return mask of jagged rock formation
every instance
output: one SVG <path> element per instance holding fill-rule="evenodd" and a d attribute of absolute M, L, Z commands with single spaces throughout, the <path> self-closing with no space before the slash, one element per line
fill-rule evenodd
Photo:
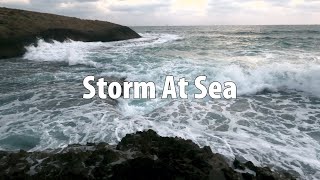
<path fill-rule="evenodd" d="M 71 145 L 63 149 L 53 150 L 49 150 L 41 152 L 28 152 L 22 151 L 14 153 L 12 152 L 0 152 L 0 175 L 1 179 L 144 179 L 148 180 L 157 179 L 163 179 L 167 180 L 174 179 L 233 180 L 290 180 L 295 178 L 287 173 L 273 172 L 268 168 L 261 168 L 255 166 L 250 162 L 243 164 L 236 160 L 231 167 L 222 155 L 217 154 L 213 154 L 209 147 L 200 148 L 190 140 L 185 140 L 178 138 L 161 137 L 151 130 L 128 135 L 116 146 L 111 146 L 105 143 L 81 145 Z"/>
<path fill-rule="evenodd" d="M 139 35 L 128 27 L 123 26 L 108 22 L 89 20 L 84 20 L 76 18 L 43 13 L 12 9 L 4 8 L 0 8 L 0 59 L 14 57 L 23 55 L 25 52 L 25 46 L 36 42 L 38 37 L 48 41 L 52 39 L 59 41 L 63 41 L 66 39 L 70 39 L 80 41 L 100 41 L 105 42 L 131 39 L 140 37 Z"/>

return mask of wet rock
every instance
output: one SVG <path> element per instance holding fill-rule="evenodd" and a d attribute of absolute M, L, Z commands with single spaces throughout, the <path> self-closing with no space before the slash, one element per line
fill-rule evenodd
<path fill-rule="evenodd" d="M 224 157 L 219 154 L 214 154 L 209 147 L 200 148 L 190 140 L 186 140 L 179 138 L 160 137 L 156 132 L 149 130 L 148 131 L 131 134 L 125 136 L 118 145 L 112 146 L 105 143 L 81 145 L 70 145 L 64 149 L 50 150 L 39 152 L 28 152 L 24 151 L 16 152 L 0 152 L 0 178 L 5 179 L 112 179 L 181 179 L 226 180 L 271 180 L 276 179 L 285 180 L 294 179 L 294 177 L 287 173 L 274 172 L 267 168 L 256 167 L 253 163 L 249 162 L 245 163 L 235 160 L 232 168 Z"/>
<path fill-rule="evenodd" d="M 234 168 L 237 169 L 241 170 L 245 170 L 246 168 L 239 160 L 235 159 L 233 163 Z"/>

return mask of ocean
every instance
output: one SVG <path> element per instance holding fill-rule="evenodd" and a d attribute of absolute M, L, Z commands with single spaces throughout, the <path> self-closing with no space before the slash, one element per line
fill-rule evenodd
<path fill-rule="evenodd" d="M 0 150 L 16 150 L 21 149 L 32 151 L 63 147 L 69 144 L 93 142 L 105 142 L 116 145 L 126 134 L 151 128 L 163 136 L 176 136 L 186 139 L 190 139 L 201 146 L 210 146 L 213 151 L 222 154 L 231 159 L 249 160 L 260 166 L 268 166 L 274 169 L 285 170 L 304 179 L 320 179 L 320 26 L 215 26 L 171 27 L 133 27 L 143 38 L 116 42 L 78 42 L 69 40 L 63 43 L 54 41 L 49 43 L 39 39 L 37 46 L 28 45 L 26 54 L 21 58 L 1 60 L 0 67 Z M 87 92 L 82 83 L 83 79 L 89 75 L 114 79 L 126 78 L 126 81 L 154 81 L 158 95 L 156 99 L 134 99 L 104 100 L 97 98 L 86 100 L 82 99 L 82 95 Z M 232 100 L 207 98 L 195 100 L 192 95 L 199 91 L 192 83 L 197 76 L 207 75 L 206 83 L 233 81 L 237 86 L 238 98 Z M 188 89 L 189 99 L 160 99 L 166 75 L 171 75 L 177 79 L 184 78 L 191 83 Z"/>

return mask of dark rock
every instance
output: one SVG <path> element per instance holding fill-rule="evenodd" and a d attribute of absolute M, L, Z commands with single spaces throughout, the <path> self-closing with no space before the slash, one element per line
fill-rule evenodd
<path fill-rule="evenodd" d="M 243 164 L 235 159 L 234 164 L 234 169 L 230 167 L 226 160 L 222 155 L 213 153 L 209 147 L 200 148 L 191 141 L 178 138 L 161 137 L 150 129 L 149 131 L 126 135 L 117 146 L 111 146 L 105 143 L 96 144 L 90 143 L 86 145 L 70 145 L 64 149 L 48 150 L 41 152 L 28 152 L 24 151 L 16 152 L 0 152 L 0 179 L 140 179 L 158 179 L 169 179 L 237 180 L 266 180 L 272 179 L 288 180 L 295 178 L 287 173 L 274 172 L 267 168 L 256 167 L 250 162 Z M 244 171 L 249 168 L 252 172 Z"/>
<path fill-rule="evenodd" d="M 247 168 L 248 168 L 253 171 L 257 171 L 257 169 L 255 165 L 250 161 L 249 161 L 244 164 Z"/>
<path fill-rule="evenodd" d="M 235 159 L 233 163 L 234 168 L 236 169 L 245 170 L 246 168 L 245 167 L 239 160 Z"/>
<path fill-rule="evenodd" d="M 36 43 L 38 38 L 48 41 L 52 40 L 63 41 L 67 39 L 72 39 L 72 40 L 89 42 L 96 41 L 100 41 L 104 42 L 124 40 L 141 37 L 139 35 L 128 27 L 123 26 L 108 22 L 92 20 L 84 20 L 76 18 L 43 13 L 12 9 L 4 8 L 0 8 L 0 59 L 14 57 L 23 55 L 25 52 L 25 46 L 31 44 Z"/>

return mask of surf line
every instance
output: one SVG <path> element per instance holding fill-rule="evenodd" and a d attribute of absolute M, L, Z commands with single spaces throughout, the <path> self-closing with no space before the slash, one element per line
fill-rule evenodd
<path fill-rule="evenodd" d="M 83 99 L 91 99 L 98 94 L 99 98 L 103 99 L 107 99 L 109 97 L 112 99 L 117 99 L 121 97 L 125 99 L 155 99 L 157 94 L 156 91 L 156 84 L 153 82 L 128 82 L 124 81 L 123 83 L 117 82 L 111 82 L 109 83 L 104 80 L 104 78 L 100 78 L 96 83 L 94 76 L 87 76 L 83 81 L 83 86 L 90 92 L 83 94 Z M 198 76 L 194 81 L 194 86 L 201 92 L 193 94 L 195 99 L 202 99 L 209 95 L 213 99 L 237 99 L 237 87 L 235 83 L 231 81 L 224 82 L 223 85 L 217 81 L 211 82 L 207 88 L 204 84 L 207 78 L 206 76 Z M 164 99 L 171 97 L 173 99 L 177 99 L 178 97 L 182 99 L 188 99 L 187 87 L 189 86 L 189 82 L 185 78 L 181 78 L 176 83 L 174 80 L 174 76 L 166 76 L 162 93 L 161 98 Z M 130 97 L 130 92 L 133 92 L 132 97 Z M 95 84 L 98 90 L 95 89 L 94 82 Z"/>

